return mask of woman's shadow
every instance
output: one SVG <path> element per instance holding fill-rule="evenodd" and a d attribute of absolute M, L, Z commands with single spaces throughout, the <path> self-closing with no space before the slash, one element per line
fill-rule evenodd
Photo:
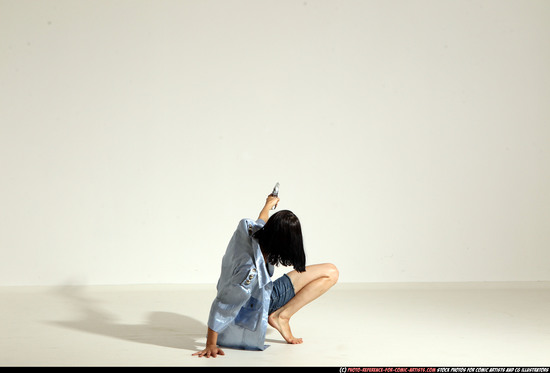
<path fill-rule="evenodd" d="M 107 336 L 139 343 L 143 343 L 179 349 L 192 350 L 198 350 L 204 348 L 204 343 L 195 342 L 205 335 L 206 325 L 199 321 L 190 317 L 169 312 L 150 312 L 144 324 L 123 324 L 115 322 L 114 317 L 96 305 L 97 301 L 89 298 L 83 294 L 82 287 L 67 286 L 56 289 L 56 294 L 62 296 L 79 309 L 81 315 L 78 319 L 71 321 L 48 321 L 49 324 L 95 334 Z"/>

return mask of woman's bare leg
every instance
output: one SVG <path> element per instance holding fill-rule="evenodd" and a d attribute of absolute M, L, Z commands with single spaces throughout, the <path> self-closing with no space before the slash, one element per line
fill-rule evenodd
<path fill-rule="evenodd" d="M 291 344 L 297 344 L 302 343 L 302 339 L 294 337 L 291 332 L 289 322 L 291 317 L 304 306 L 320 296 L 324 293 L 337 282 L 339 273 L 336 267 L 331 263 L 307 266 L 305 272 L 300 273 L 295 270 L 287 273 L 294 287 L 295 295 L 289 302 L 279 309 L 271 314 L 268 319 L 270 325 L 279 331 L 285 340 Z"/>

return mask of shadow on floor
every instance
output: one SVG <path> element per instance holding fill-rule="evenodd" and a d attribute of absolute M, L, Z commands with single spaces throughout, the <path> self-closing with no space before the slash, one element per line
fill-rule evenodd
<path fill-rule="evenodd" d="M 85 296 L 82 287 L 69 286 L 56 289 L 56 295 L 62 296 L 82 313 L 79 319 L 68 321 L 47 321 L 48 324 L 100 335 L 107 336 L 129 341 L 179 349 L 196 350 L 204 348 L 204 343 L 197 343 L 196 340 L 204 336 L 207 328 L 205 324 L 193 318 L 187 316 L 169 312 L 153 312 L 149 313 L 144 324 L 123 324 L 115 322 L 112 315 L 98 306 L 96 301 Z"/>

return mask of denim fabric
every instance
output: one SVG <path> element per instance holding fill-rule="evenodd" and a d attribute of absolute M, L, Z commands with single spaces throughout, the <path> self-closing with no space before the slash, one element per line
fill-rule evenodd
<path fill-rule="evenodd" d="M 289 277 L 285 274 L 273 282 L 273 287 L 271 295 L 270 304 L 268 314 L 270 314 L 274 312 L 283 306 L 291 299 L 295 296 L 295 293 L 293 285 Z"/>
<path fill-rule="evenodd" d="M 212 304 L 207 327 L 218 333 L 218 345 L 233 348 L 252 350 L 263 350 L 268 346 L 264 345 L 271 291 L 273 284 L 271 280 L 274 268 L 271 264 L 265 262 L 258 243 L 251 235 L 266 223 L 261 220 L 242 219 L 229 243 L 222 261 L 222 270 L 217 286 L 217 295 Z"/>

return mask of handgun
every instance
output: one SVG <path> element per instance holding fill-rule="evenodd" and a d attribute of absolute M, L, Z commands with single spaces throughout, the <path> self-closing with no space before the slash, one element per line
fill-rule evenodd
<path fill-rule="evenodd" d="M 273 189 L 272 193 L 271 194 L 272 196 L 277 197 L 278 197 L 279 187 L 279 182 L 277 182 Z M 276 205 L 272 207 L 272 211 L 273 210 L 278 206 Z"/>

